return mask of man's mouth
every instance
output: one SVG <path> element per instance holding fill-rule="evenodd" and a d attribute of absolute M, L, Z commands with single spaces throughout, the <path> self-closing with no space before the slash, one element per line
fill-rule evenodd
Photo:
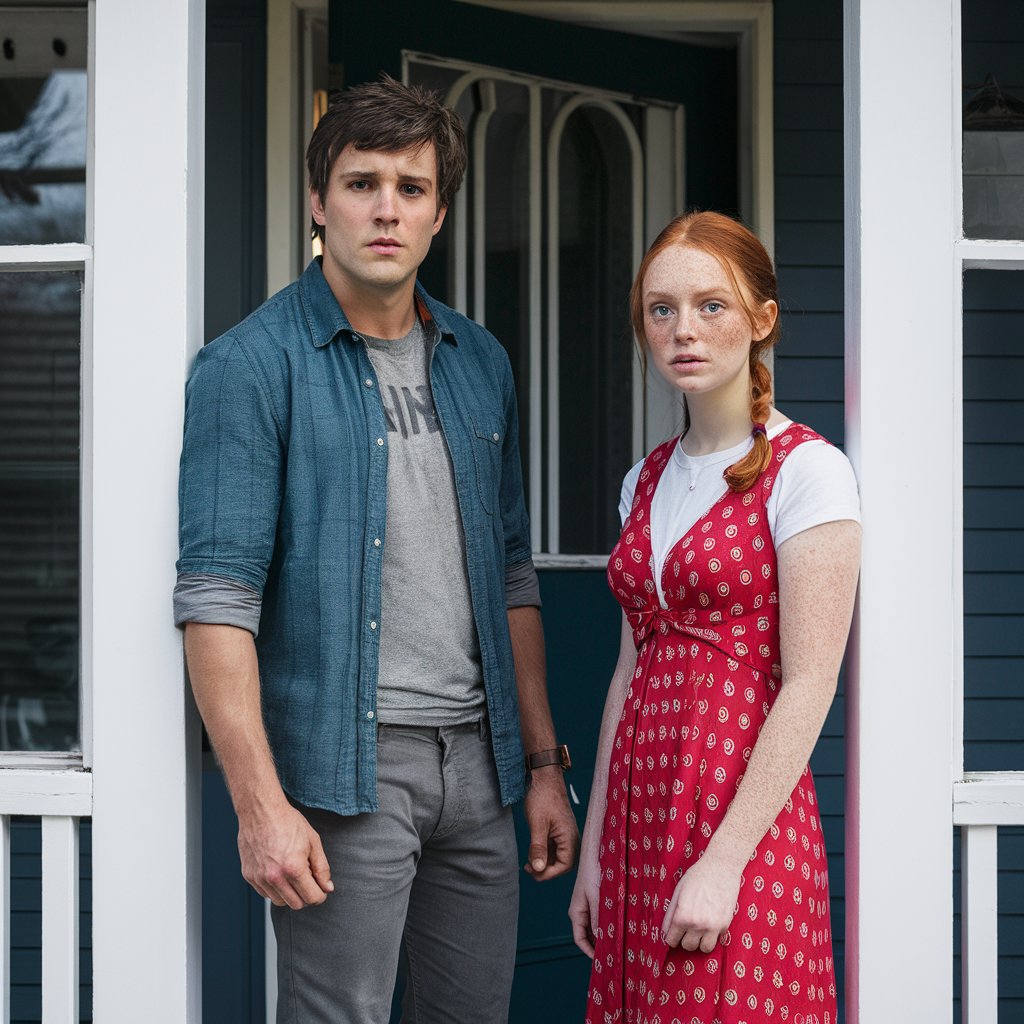
<path fill-rule="evenodd" d="M 398 251 L 402 246 L 397 240 L 387 237 L 380 237 L 369 243 L 369 247 L 376 252 L 383 254 L 392 254 Z"/>

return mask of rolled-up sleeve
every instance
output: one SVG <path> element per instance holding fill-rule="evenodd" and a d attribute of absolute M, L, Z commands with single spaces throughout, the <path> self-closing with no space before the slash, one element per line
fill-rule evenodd
<path fill-rule="evenodd" d="M 179 478 L 179 531 L 180 553 L 177 568 L 183 606 L 190 603 L 188 578 L 215 578 L 225 584 L 235 584 L 260 597 L 263 593 L 274 544 L 282 496 L 283 450 L 278 409 L 274 409 L 266 374 L 257 371 L 238 340 L 229 335 L 200 351 L 186 389 L 185 426 Z"/>
<path fill-rule="evenodd" d="M 260 593 L 245 585 L 223 577 L 199 574 L 179 575 L 173 594 L 175 625 L 182 626 L 188 622 L 236 626 L 247 630 L 256 636 L 258 632 L 262 601 Z"/>
<path fill-rule="evenodd" d="M 538 578 L 532 557 L 522 562 L 507 565 L 505 572 L 506 604 L 508 608 L 528 606 L 542 607 Z"/>

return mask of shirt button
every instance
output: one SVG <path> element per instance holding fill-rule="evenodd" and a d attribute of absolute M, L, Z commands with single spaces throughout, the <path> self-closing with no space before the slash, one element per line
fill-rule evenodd
<path fill-rule="evenodd" d="M 374 546 L 378 548 L 381 546 L 381 542 L 380 538 L 375 538 L 373 542 Z"/>
<path fill-rule="evenodd" d="M 497 432 L 492 435 L 494 441 L 496 442 L 500 440 L 500 436 Z"/>
<path fill-rule="evenodd" d="M 374 717 L 374 712 L 371 710 L 366 713 L 366 717 L 368 720 L 372 720 L 375 716 Z"/>
<path fill-rule="evenodd" d="M 372 379 L 368 378 L 364 382 L 367 387 L 372 387 L 373 383 Z"/>
<path fill-rule="evenodd" d="M 376 621 L 372 621 L 371 620 L 370 625 L 371 630 L 376 630 L 377 628 L 377 623 Z"/>
<path fill-rule="evenodd" d="M 384 444 L 384 439 L 382 438 L 377 438 L 376 442 L 378 446 L 383 446 Z"/>

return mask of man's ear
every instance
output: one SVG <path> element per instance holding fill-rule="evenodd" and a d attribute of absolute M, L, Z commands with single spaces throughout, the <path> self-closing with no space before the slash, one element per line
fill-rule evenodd
<path fill-rule="evenodd" d="M 436 236 L 440 229 L 444 221 L 447 210 L 447 206 L 441 206 L 438 210 L 433 227 L 432 236 Z"/>
<path fill-rule="evenodd" d="M 317 190 L 311 187 L 309 191 L 310 201 L 310 207 L 313 219 L 321 227 L 325 226 L 326 218 L 322 200 L 320 195 Z"/>

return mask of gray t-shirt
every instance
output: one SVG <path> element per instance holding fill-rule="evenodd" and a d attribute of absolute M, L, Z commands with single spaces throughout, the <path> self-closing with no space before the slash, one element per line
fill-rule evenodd
<path fill-rule="evenodd" d="M 377 714 L 381 723 L 437 725 L 467 721 L 479 716 L 485 700 L 478 639 L 471 606 L 464 536 L 450 455 L 435 412 L 429 376 L 430 360 L 435 343 L 418 319 L 405 338 L 384 340 L 363 336 L 377 377 L 388 429 L 387 509 L 383 555 Z"/>

